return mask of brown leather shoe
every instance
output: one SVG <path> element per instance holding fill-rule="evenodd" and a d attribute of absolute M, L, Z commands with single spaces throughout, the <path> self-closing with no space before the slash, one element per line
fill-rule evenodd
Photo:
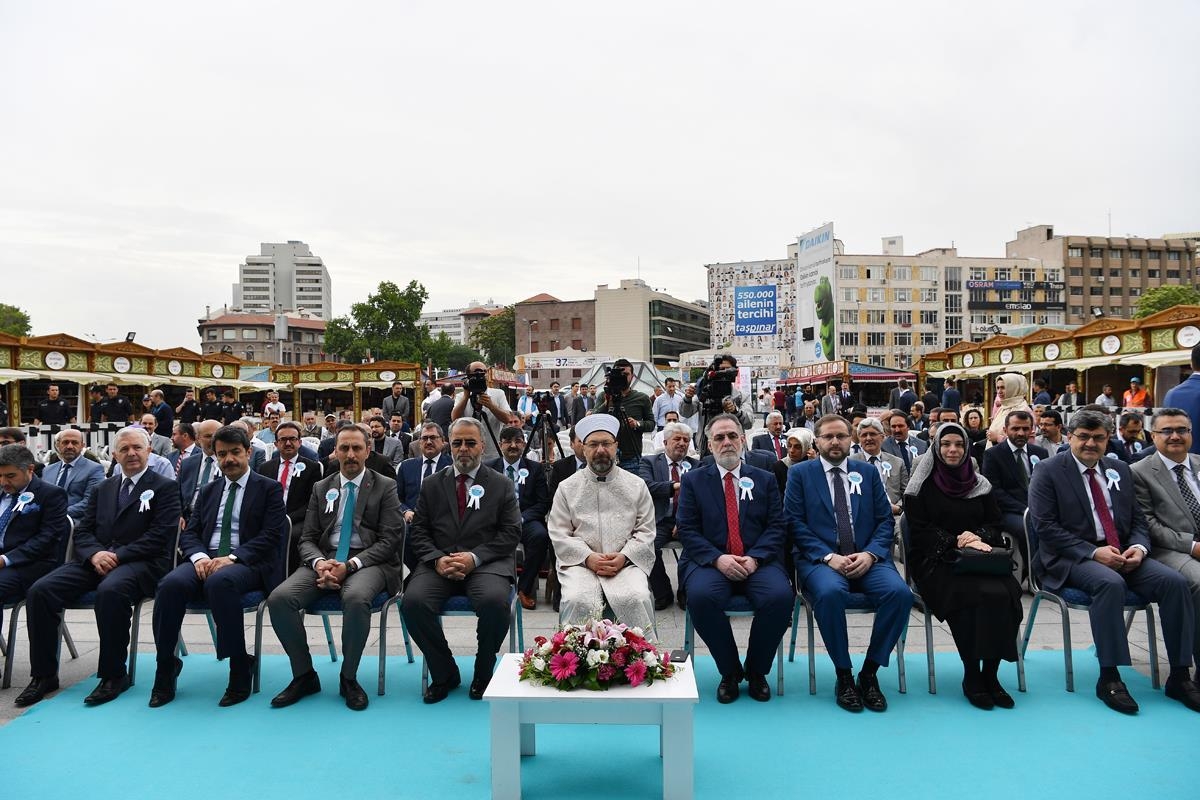
<path fill-rule="evenodd" d="M 522 592 L 518 592 L 518 599 L 523 609 L 528 610 L 535 610 L 537 606 L 537 602 L 535 597 L 532 597 Z"/>

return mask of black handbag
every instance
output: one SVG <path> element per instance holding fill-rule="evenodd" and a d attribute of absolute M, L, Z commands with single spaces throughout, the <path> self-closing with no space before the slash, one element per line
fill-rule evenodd
<path fill-rule="evenodd" d="M 1011 548 L 995 547 L 986 552 L 972 547 L 954 548 L 947 553 L 948 560 L 952 567 L 955 574 L 1002 575 L 1011 575 L 1013 571 L 1013 553 Z"/>

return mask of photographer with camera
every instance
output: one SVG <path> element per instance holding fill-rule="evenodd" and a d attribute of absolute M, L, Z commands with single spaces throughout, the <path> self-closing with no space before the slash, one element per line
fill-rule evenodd
<path fill-rule="evenodd" d="M 603 399 L 596 404 L 594 413 L 606 413 L 617 418 L 620 425 L 617 437 L 619 467 L 637 474 L 642 454 L 643 442 L 642 433 L 654 433 L 656 427 L 650 398 L 644 393 L 632 388 L 633 368 L 630 361 L 622 358 L 615 361 L 613 367 L 607 371 Z"/>
<path fill-rule="evenodd" d="M 490 433 L 484 437 L 484 459 L 494 459 L 499 457 L 498 440 L 501 429 L 510 423 L 520 427 L 523 423 L 513 412 L 509 406 L 503 390 L 489 387 L 486 366 L 481 362 L 471 362 L 463 382 L 463 392 L 457 395 L 451 416 L 453 421 L 463 417 L 472 417 L 483 422 Z"/>
<path fill-rule="evenodd" d="M 688 419 L 699 416 L 698 427 L 701 431 L 706 427 L 707 421 L 722 413 L 734 414 L 743 425 L 744 431 L 753 428 L 753 418 L 746 406 L 744 396 L 732 387 L 738 376 L 736 358 L 725 353 L 715 357 L 713 362 L 697 382 L 695 393 L 686 392 L 679 408 L 681 418 Z M 707 443 L 700 441 L 700 451 L 707 454 Z"/>

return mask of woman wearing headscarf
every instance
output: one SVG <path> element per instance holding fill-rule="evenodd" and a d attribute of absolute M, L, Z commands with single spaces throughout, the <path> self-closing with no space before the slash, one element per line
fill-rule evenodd
<path fill-rule="evenodd" d="M 1000 534 L 1001 515 L 986 478 L 977 473 L 966 452 L 967 438 L 965 430 L 954 422 L 939 425 L 926 457 L 916 460 L 904 498 L 905 518 L 909 533 L 908 569 L 931 613 L 948 623 L 964 666 L 963 692 L 971 704 L 984 709 L 1013 707 L 1014 701 L 997 680 L 1000 660 L 1016 661 L 1018 628 L 1023 615 L 1020 586 L 1011 574 L 988 575 L 955 572 L 954 564 L 960 547 L 986 551 L 1003 544 Z"/>
<path fill-rule="evenodd" d="M 1015 373 L 1008 373 L 998 376 L 996 383 L 996 401 L 993 406 L 993 415 L 988 428 L 988 438 L 993 445 L 1004 439 L 1005 419 L 1010 412 L 1021 409 L 1033 415 L 1033 410 L 1028 401 L 1029 386 L 1026 377 Z"/>

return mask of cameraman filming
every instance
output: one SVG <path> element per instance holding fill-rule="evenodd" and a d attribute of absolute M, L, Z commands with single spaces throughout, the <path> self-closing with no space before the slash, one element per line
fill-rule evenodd
<path fill-rule="evenodd" d="M 735 414 L 747 432 L 753 427 L 753 419 L 740 392 L 733 388 L 732 383 L 736 380 L 737 360 L 732 355 L 722 354 L 716 356 L 713 363 L 696 383 L 695 393 L 686 392 L 679 409 L 681 418 L 690 420 L 698 415 L 698 430 L 704 430 L 708 420 L 720 413 Z M 706 442 L 700 443 L 700 452 L 707 452 Z"/>
<path fill-rule="evenodd" d="M 650 398 L 644 393 L 632 388 L 633 378 L 633 368 L 630 361 L 622 358 L 615 361 L 613 366 L 608 372 L 604 387 L 604 398 L 596 404 L 593 413 L 606 413 L 618 418 L 620 425 L 617 437 L 619 465 L 628 471 L 637 473 L 642 455 L 643 433 L 653 433 L 656 427 Z"/>
<path fill-rule="evenodd" d="M 498 458 L 500 454 L 497 447 L 500 430 L 510 423 L 520 427 L 523 423 L 512 411 L 508 404 L 503 390 L 489 387 L 487 369 L 483 362 L 472 362 L 463 381 L 463 391 L 457 396 L 451 416 L 452 420 L 457 420 L 462 417 L 475 417 L 482 420 L 491 433 L 484 437 L 484 459 Z"/>

